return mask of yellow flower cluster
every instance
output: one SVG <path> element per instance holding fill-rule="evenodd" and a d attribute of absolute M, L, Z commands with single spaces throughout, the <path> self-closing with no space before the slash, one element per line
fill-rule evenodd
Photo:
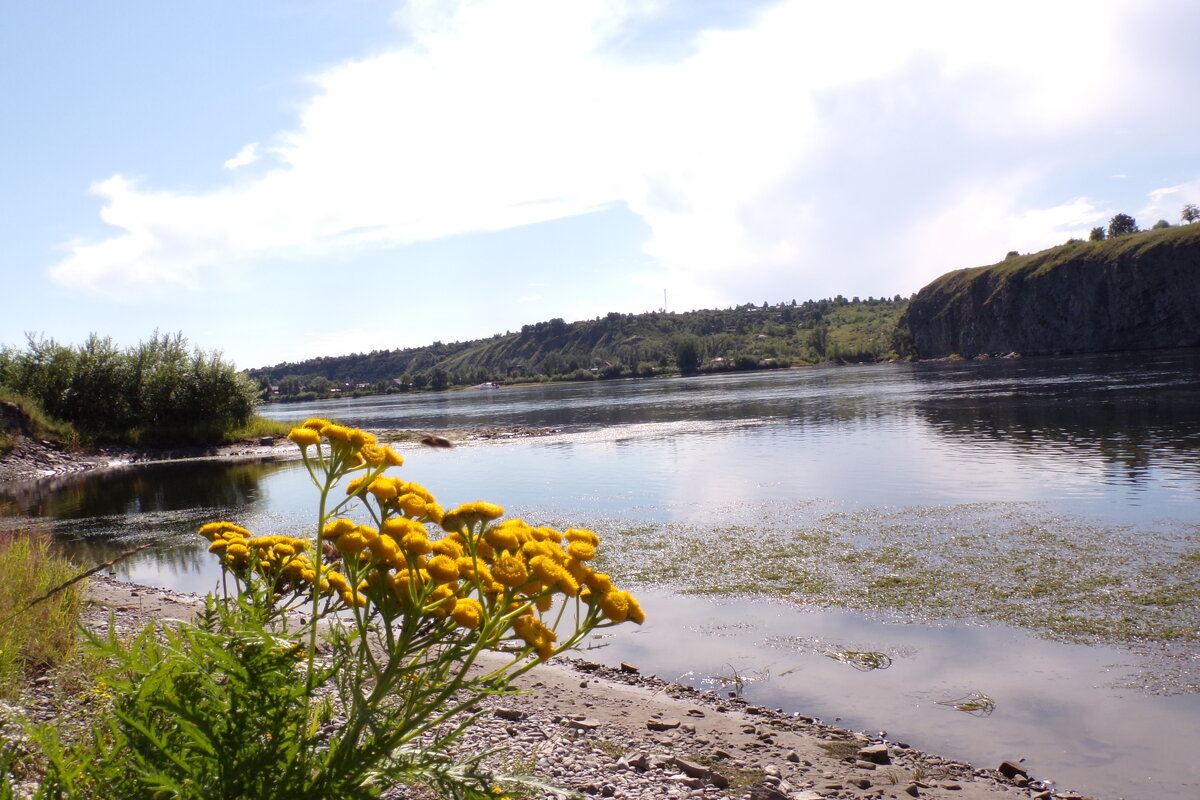
<path fill-rule="evenodd" d="M 351 428 L 318 418 L 311 418 L 289 432 L 288 439 L 300 446 L 306 457 L 308 447 L 319 446 L 323 437 L 328 444 L 333 456 L 350 456 L 348 467 L 352 468 L 364 465 L 371 467 L 401 466 L 404 459 L 389 447 L 380 445 L 372 434 L 356 428 Z"/>
<path fill-rule="evenodd" d="M 235 574 L 244 575 L 251 569 L 269 582 L 277 592 L 303 589 L 316 581 L 315 567 L 305 553 L 312 546 L 307 539 L 284 536 L 269 536 L 255 537 L 249 530 L 230 522 L 223 521 L 206 524 L 199 529 L 199 533 L 211 542 L 209 551 L 219 556 L 223 565 Z M 324 595 L 337 589 L 347 604 L 355 601 L 350 586 L 344 575 L 330 569 L 324 569 L 319 587 Z"/>
<path fill-rule="evenodd" d="M 289 439 L 300 446 L 311 471 L 310 448 L 316 448 L 316 461 L 332 475 L 361 470 L 364 474 L 349 482 L 345 493 L 366 503 L 377 527 L 342 518 L 326 521 L 320 533 L 326 553 L 342 560 L 345 574 L 323 569 L 319 587 L 322 592 L 336 591 L 346 606 L 372 606 L 388 620 L 414 614 L 436 620 L 451 619 L 456 626 L 472 630 L 485 628 L 491 645 L 506 637 L 518 637 L 544 661 L 556 652 L 557 635 L 540 617 L 552 608 L 557 594 L 584 604 L 589 625 L 644 621 L 645 614 L 633 596 L 616 588 L 608 576 L 592 569 L 587 563 L 595 558 L 600 539 L 594 532 L 580 529 L 560 530 L 531 526 L 519 519 L 499 521 L 504 509 L 492 503 L 473 501 L 446 512 L 425 487 L 383 474 L 403 460 L 389 448 L 380 446 L 369 433 L 313 418 L 290 432 Z M 215 523 L 200 529 L 230 568 L 242 569 L 251 564 L 263 574 L 311 584 L 316 580 L 315 570 L 296 540 L 285 537 L 250 538 L 249 532 L 230 523 Z M 443 535 L 431 537 L 429 526 L 439 526 Z"/>

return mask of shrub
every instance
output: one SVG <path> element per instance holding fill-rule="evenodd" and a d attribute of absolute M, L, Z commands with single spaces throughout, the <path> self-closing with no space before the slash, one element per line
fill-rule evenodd
<path fill-rule="evenodd" d="M 35 731 L 48 763 L 39 798 L 289 798 L 372 798 L 421 785 L 444 797 L 493 800 L 513 778 L 492 776 L 484 766 L 488 751 L 457 756 L 453 745 L 469 727 L 480 699 L 512 692 L 509 682 L 538 663 L 579 645 L 591 630 L 644 619 L 636 600 L 589 567 L 600 539 L 591 531 L 534 528 L 519 520 L 498 521 L 503 509 L 487 502 L 468 503 L 446 512 L 422 486 L 385 474 L 402 459 L 367 433 L 312 419 L 288 435 L 298 444 L 320 500 L 312 537 L 256 536 L 231 522 L 211 522 L 199 530 L 222 565 L 229 590 L 220 598 L 210 596 L 196 623 L 148 628 L 131 643 L 111 633 L 90 643 L 115 665 L 104 678 L 113 693 L 113 714 L 84 742 L 65 746 L 53 727 Z M 500 661 L 483 663 L 485 650 L 500 652 Z M 371 524 L 352 521 L 351 511 Z"/>

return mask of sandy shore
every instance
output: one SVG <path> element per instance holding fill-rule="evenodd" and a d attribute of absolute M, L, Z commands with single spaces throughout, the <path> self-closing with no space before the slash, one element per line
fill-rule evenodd
<path fill-rule="evenodd" d="M 488 701 L 485 714 L 469 735 L 467 747 L 506 747 L 501 765 L 535 765 L 537 775 L 586 797 L 611 797 L 626 800 L 724 800 L 806 800 L 866 798 L 1042 798 L 1078 796 L 1057 794 L 1019 772 L 1020 765 L 1005 765 L 1008 778 L 997 769 L 983 770 L 915 750 L 902 743 L 885 741 L 827 725 L 806 717 L 751 705 L 737 698 L 720 697 L 642 674 L 633 664 L 614 669 L 575 659 L 562 659 L 536 668 L 521 679 L 521 695 Z M 119 631 L 132 633 L 153 618 L 187 619 L 202 602 L 197 596 L 150 588 L 99 577 L 90 582 L 86 624 L 102 627 L 115 617 Z"/>

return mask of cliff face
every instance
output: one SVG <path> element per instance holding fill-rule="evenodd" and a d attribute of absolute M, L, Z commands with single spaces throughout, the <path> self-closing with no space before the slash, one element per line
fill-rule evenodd
<path fill-rule="evenodd" d="M 1015 257 L 995 265 L 949 272 L 919 291 L 898 324 L 897 349 L 909 343 L 919 358 L 937 358 L 956 353 L 966 357 L 1017 352 L 1025 355 L 1094 352 L 1200 346 L 1200 223 L 1128 235 L 1104 242 L 1068 244 L 1031 255 Z"/>

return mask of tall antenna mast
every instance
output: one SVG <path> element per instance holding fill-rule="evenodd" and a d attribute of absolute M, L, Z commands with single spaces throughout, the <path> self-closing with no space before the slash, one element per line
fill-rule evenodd
<path fill-rule="evenodd" d="M 664 287 L 663 295 L 664 295 L 663 309 L 663 313 L 666 313 L 667 309 L 667 291 Z"/>

